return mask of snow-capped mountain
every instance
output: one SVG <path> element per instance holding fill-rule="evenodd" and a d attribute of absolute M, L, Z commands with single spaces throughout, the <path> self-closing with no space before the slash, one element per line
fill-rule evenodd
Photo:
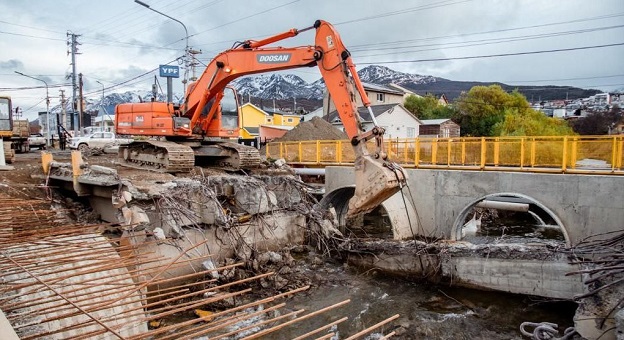
<path fill-rule="evenodd" d="M 316 99 L 322 99 L 324 86 L 314 83 L 308 83 L 301 78 L 295 75 L 289 74 L 284 75 L 280 74 L 272 74 L 268 75 L 250 76 L 235 80 L 231 83 L 243 97 L 252 97 L 264 99 L 268 99 L 289 100 L 293 98 Z"/>
<path fill-rule="evenodd" d="M 112 93 L 105 95 L 104 99 L 96 96 L 85 96 L 85 112 L 100 112 L 102 105 L 107 114 L 114 114 L 115 106 L 122 103 L 131 103 L 148 102 L 152 100 L 153 95 L 151 91 L 129 91 L 122 93 Z M 59 104 L 50 109 L 51 114 L 61 113 L 61 105 Z M 174 93 L 173 96 L 173 101 L 177 103 L 182 100 L 182 96 Z M 68 98 L 65 109 L 68 112 L 72 111 L 71 106 L 71 98 Z M 166 95 L 157 94 L 156 101 L 166 101 Z"/>
<path fill-rule="evenodd" d="M 294 98 L 300 98 L 320 100 L 322 99 L 325 88 L 324 82 L 322 78 L 309 84 L 298 76 L 290 74 L 285 75 L 277 74 L 267 75 L 249 76 L 235 80 L 232 84 L 243 97 L 249 96 L 262 99 L 269 99 L 288 100 Z M 411 86 L 415 84 L 425 84 L 435 82 L 438 78 L 431 76 L 426 76 L 399 72 L 383 66 L 371 65 L 357 72 L 363 82 L 374 84 L 383 85 L 393 83 L 404 86 Z"/>
<path fill-rule="evenodd" d="M 403 86 L 409 87 L 415 84 L 426 84 L 436 82 L 439 78 L 428 75 L 423 75 L 413 74 L 395 71 L 385 66 L 371 65 L 362 69 L 357 72 L 362 81 L 368 83 L 382 85 L 386 85 L 392 83 Z"/>

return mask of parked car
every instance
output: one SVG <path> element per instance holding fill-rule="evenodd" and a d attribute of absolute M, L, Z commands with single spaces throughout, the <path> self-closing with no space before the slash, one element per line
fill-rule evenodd
<path fill-rule="evenodd" d="M 28 138 L 28 142 L 30 149 L 35 148 L 42 149 L 42 150 L 46 148 L 46 139 L 43 135 L 39 133 L 40 134 L 31 134 Z"/>
<path fill-rule="evenodd" d="M 96 148 L 103 149 L 129 143 L 133 141 L 132 139 L 122 138 L 117 138 L 114 133 L 110 132 L 97 132 L 84 136 L 71 138 L 69 142 L 69 149 L 77 149 L 83 151 Z"/>

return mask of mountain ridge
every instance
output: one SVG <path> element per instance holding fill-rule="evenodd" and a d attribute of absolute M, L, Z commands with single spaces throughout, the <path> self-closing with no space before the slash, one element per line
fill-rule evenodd
<path fill-rule="evenodd" d="M 414 74 L 396 71 L 384 66 L 370 65 L 358 71 L 358 75 L 363 82 L 378 85 L 386 85 L 394 83 L 421 95 L 429 93 L 436 95 L 445 94 L 449 100 L 455 99 L 463 92 L 467 92 L 471 87 L 479 85 L 485 86 L 497 84 L 507 91 L 518 89 L 529 101 L 538 100 L 545 100 L 586 98 L 602 91 L 591 89 L 585 89 L 568 86 L 528 86 L 510 85 L 498 82 L 456 81 L 429 75 Z M 276 108 L 292 108 L 296 105 L 297 109 L 302 108 L 306 111 L 311 111 L 321 106 L 325 86 L 322 78 L 309 83 L 297 75 L 273 73 L 242 77 L 235 80 L 231 83 L 236 89 L 243 103 L 251 101 L 255 105 L 265 108 L 272 108 L 274 99 Z M 148 91 L 128 91 L 123 93 L 110 93 L 104 97 L 103 104 L 108 114 L 113 114 L 115 105 L 123 103 L 128 103 L 152 100 L 152 93 Z M 89 97 L 86 100 L 86 110 L 90 112 L 99 111 L 101 98 Z M 61 112 L 60 104 L 51 108 L 51 113 Z M 179 103 L 182 99 L 181 94 L 174 94 L 174 101 Z M 158 94 L 156 100 L 161 101 L 166 99 L 165 94 Z M 65 109 L 70 110 L 70 103 Z"/>

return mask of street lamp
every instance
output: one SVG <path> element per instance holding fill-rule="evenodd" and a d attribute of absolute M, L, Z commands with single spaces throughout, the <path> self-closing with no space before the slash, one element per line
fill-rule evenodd
<path fill-rule="evenodd" d="M 185 55 L 185 64 L 186 68 L 185 73 L 185 77 L 183 82 L 184 88 L 184 93 L 186 93 L 186 86 L 188 74 L 188 67 L 187 63 L 189 58 L 189 47 L 188 40 L 189 36 L 187 28 L 182 22 L 166 14 L 152 8 L 147 4 L 139 0 L 134 0 L 134 2 L 148 9 L 166 17 L 181 24 L 182 25 L 184 29 L 186 34 L 185 38 L 186 40 Z"/>
<path fill-rule="evenodd" d="M 40 81 L 44 83 L 46 88 L 46 131 L 47 129 L 46 136 L 46 145 L 50 147 L 50 128 L 49 107 L 49 97 L 48 86 L 47 82 L 42 79 L 36 78 L 17 71 L 13 71 L 16 73 L 23 76 L 36 80 Z"/>

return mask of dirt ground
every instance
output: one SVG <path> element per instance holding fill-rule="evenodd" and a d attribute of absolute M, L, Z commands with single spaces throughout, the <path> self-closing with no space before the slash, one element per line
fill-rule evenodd
<path fill-rule="evenodd" d="M 20 154 L 16 154 L 16 158 L 13 164 L 7 164 L 15 169 L 11 170 L 0 170 L 0 194 L 5 197 L 26 198 L 42 198 L 46 195 L 43 187 L 46 182 L 39 177 L 43 176 L 43 170 L 41 164 L 41 155 L 39 151 L 31 151 L 30 153 Z M 59 161 L 69 161 L 70 157 L 69 151 L 57 155 Z M 38 178 L 33 178 L 34 175 Z"/>

